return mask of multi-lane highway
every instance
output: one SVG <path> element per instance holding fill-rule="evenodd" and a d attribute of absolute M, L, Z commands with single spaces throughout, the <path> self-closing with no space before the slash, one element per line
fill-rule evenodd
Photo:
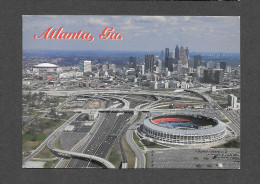
<path fill-rule="evenodd" d="M 135 153 L 137 162 L 136 165 L 137 168 L 145 168 L 145 158 L 144 153 L 135 143 L 133 139 L 133 133 L 136 127 L 133 123 L 137 116 L 138 112 L 142 112 L 141 119 L 137 123 L 142 122 L 148 112 L 156 114 L 159 113 L 188 113 L 192 114 L 196 113 L 205 114 L 209 116 L 222 116 L 214 109 L 201 109 L 197 110 L 191 109 L 154 109 L 153 107 L 157 104 L 162 102 L 168 98 L 176 97 L 195 98 L 199 97 L 190 97 L 186 94 L 183 94 L 171 92 L 160 92 L 138 91 L 138 92 L 114 90 L 108 91 L 104 90 L 94 91 L 90 91 L 87 92 L 90 96 L 98 98 L 102 101 L 100 109 L 86 109 L 87 105 L 84 108 L 72 110 L 77 113 L 67 121 L 50 135 L 35 151 L 24 160 L 24 163 L 29 160 L 39 152 L 47 143 L 55 140 L 61 133 L 66 126 L 76 120 L 80 113 L 99 112 L 99 117 L 95 124 L 87 135 L 73 147 L 70 151 L 64 152 L 64 150 L 56 150 L 60 154 L 68 155 L 77 157 L 79 159 L 73 158 L 66 162 L 66 159 L 61 159 L 55 167 L 83 168 L 90 167 L 102 167 L 98 164 L 91 161 L 90 155 L 100 158 L 100 160 L 105 159 L 114 142 L 118 137 L 120 141 L 123 135 L 122 132 L 125 133 L 127 142 Z M 192 92 L 198 93 L 201 97 L 205 98 L 208 102 L 230 120 L 231 124 L 230 125 L 237 135 L 240 135 L 240 123 L 227 111 L 221 107 L 211 98 L 203 93 L 204 91 L 193 90 Z M 77 95 L 84 96 L 87 91 L 47 91 L 47 94 L 52 95 L 67 96 L 72 94 L 74 98 Z M 142 99 L 138 100 L 126 95 L 130 94 L 137 95 L 152 95 L 154 99 Z M 122 146 L 121 145 L 121 152 L 124 163 L 126 160 L 125 154 Z M 111 98 L 118 102 L 111 101 Z M 49 148 L 55 151 L 56 148 Z"/>

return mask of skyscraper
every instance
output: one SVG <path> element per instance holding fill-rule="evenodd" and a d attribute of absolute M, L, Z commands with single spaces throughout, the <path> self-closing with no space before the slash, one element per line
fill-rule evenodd
<path fill-rule="evenodd" d="M 220 69 L 226 70 L 226 62 L 220 62 Z"/>
<path fill-rule="evenodd" d="M 162 61 L 164 58 L 164 51 L 162 50 L 159 56 L 159 57 Z"/>
<path fill-rule="evenodd" d="M 169 52 L 169 48 L 166 48 L 165 51 L 165 69 L 168 68 L 168 61 L 170 54 Z"/>
<path fill-rule="evenodd" d="M 187 59 L 189 59 L 189 50 L 187 46 L 185 50 L 186 52 Z"/>
<path fill-rule="evenodd" d="M 214 83 L 219 84 L 223 82 L 223 80 L 224 74 L 222 69 L 216 70 L 218 69 L 206 69 L 208 70 L 204 70 L 204 82 L 207 83 Z"/>
<path fill-rule="evenodd" d="M 182 66 L 183 65 L 188 67 L 188 59 L 186 51 L 186 49 L 184 49 L 181 45 L 181 48 L 179 50 L 179 58 L 182 62 Z"/>
<path fill-rule="evenodd" d="M 237 103 L 237 97 L 232 94 L 229 94 L 228 97 L 228 106 L 232 107 L 230 108 L 235 108 Z"/>
<path fill-rule="evenodd" d="M 212 71 L 210 70 L 204 70 L 204 76 L 203 74 L 204 82 L 205 83 L 211 83 L 212 81 L 212 73 L 211 75 Z"/>
<path fill-rule="evenodd" d="M 129 59 L 129 68 L 136 68 L 136 57 L 134 57 L 130 56 Z"/>
<path fill-rule="evenodd" d="M 168 63 L 168 67 L 167 65 L 168 71 L 174 72 L 173 71 L 173 65 L 174 59 L 173 58 L 169 58 L 167 59 Z"/>
<path fill-rule="evenodd" d="M 170 52 L 169 53 L 169 48 L 165 48 L 165 58 L 169 58 Z"/>
<path fill-rule="evenodd" d="M 149 72 L 153 73 L 154 71 L 154 55 L 152 54 L 146 54 L 145 57 L 145 71 L 147 72 Z"/>
<path fill-rule="evenodd" d="M 194 55 L 194 66 L 195 70 L 198 66 L 201 66 L 202 58 L 200 55 L 196 55 L 195 57 Z"/>
<path fill-rule="evenodd" d="M 179 49 L 178 44 L 175 49 L 175 58 L 178 62 L 179 58 Z"/>
<path fill-rule="evenodd" d="M 79 63 L 80 67 L 80 71 L 82 72 L 86 72 L 84 73 L 88 72 L 92 72 L 92 62 L 87 60 L 83 61 L 80 61 Z"/>
<path fill-rule="evenodd" d="M 175 51 L 171 51 L 170 53 L 170 57 L 174 59 L 175 59 Z"/>
<path fill-rule="evenodd" d="M 161 73 L 162 71 L 162 60 L 158 59 L 158 72 Z"/>
<path fill-rule="evenodd" d="M 214 76 L 215 80 L 215 83 L 219 84 L 223 82 L 224 74 L 223 70 L 221 69 L 219 70 L 215 70 Z"/>

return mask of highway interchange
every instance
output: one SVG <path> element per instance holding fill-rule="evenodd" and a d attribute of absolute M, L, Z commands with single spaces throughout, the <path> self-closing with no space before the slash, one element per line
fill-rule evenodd
<path fill-rule="evenodd" d="M 58 96 L 65 96 L 71 99 L 82 98 L 88 98 L 92 100 L 97 100 L 101 102 L 101 107 L 97 109 L 87 109 L 89 103 L 85 105 L 85 107 L 72 110 L 75 114 L 61 126 L 57 129 L 35 150 L 27 157 L 23 160 L 23 164 L 30 160 L 46 146 L 59 156 L 61 158 L 55 167 L 58 168 L 113 168 L 113 164 L 105 160 L 116 139 L 121 140 L 122 134 L 125 134 L 126 138 L 128 144 L 134 152 L 136 157 L 135 168 L 145 168 L 146 164 L 145 151 L 140 149 L 136 144 L 132 137 L 137 125 L 141 123 L 149 114 L 172 113 L 181 113 L 183 112 L 192 114 L 197 113 L 205 114 L 209 116 L 222 117 L 227 118 L 230 122 L 228 125 L 234 132 L 236 136 L 240 136 L 240 125 L 239 118 L 237 118 L 231 113 L 217 104 L 213 99 L 204 93 L 210 89 L 204 89 L 189 90 L 184 92 L 160 91 L 155 92 L 153 91 L 110 90 L 66 91 L 31 91 L 34 93 L 44 92 L 49 95 Z M 99 115 L 92 127 L 80 141 L 68 150 L 61 150 L 54 147 L 55 140 L 61 135 L 65 128 L 74 122 L 82 114 L 98 111 Z M 159 109 L 153 108 L 160 104 L 162 104 L 176 97 L 188 99 L 198 99 L 198 96 L 205 99 L 210 108 L 197 110 L 191 109 Z M 142 113 L 138 122 L 134 122 L 139 112 Z M 121 145 L 121 150 L 122 158 L 125 158 L 124 151 Z M 60 106 L 68 101 L 66 101 L 60 105 L 58 110 L 61 111 Z M 127 159 L 122 159 L 123 162 Z"/>

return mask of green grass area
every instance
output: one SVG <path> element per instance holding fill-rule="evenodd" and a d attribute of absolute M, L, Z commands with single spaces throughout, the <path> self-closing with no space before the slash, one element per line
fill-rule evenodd
<path fill-rule="evenodd" d="M 128 144 L 126 140 L 125 135 L 122 140 L 123 147 L 126 154 L 128 166 L 128 168 L 134 168 L 135 166 L 135 158 L 136 156 L 134 152 Z"/>
<path fill-rule="evenodd" d="M 67 114 L 63 116 L 62 119 L 68 120 L 69 119 L 74 115 L 72 114 Z"/>
<path fill-rule="evenodd" d="M 63 149 L 60 143 L 60 141 L 61 135 L 55 140 L 54 145 L 55 147 L 59 149 Z"/>
<path fill-rule="evenodd" d="M 208 164 L 207 167 L 211 168 L 212 166 L 212 164 Z"/>
<path fill-rule="evenodd" d="M 58 161 L 59 160 L 55 160 L 53 161 L 48 161 L 44 164 L 44 168 L 53 168 L 51 167 L 55 166 Z"/>
<path fill-rule="evenodd" d="M 228 101 L 227 98 L 220 96 L 213 95 L 209 95 L 211 98 L 217 101 L 226 102 Z"/>
<path fill-rule="evenodd" d="M 198 157 L 193 157 L 194 160 L 198 160 Z"/>
<path fill-rule="evenodd" d="M 227 143 L 212 147 L 213 148 L 240 148 L 240 140 L 236 138 L 237 139 L 233 139 L 228 142 Z"/>
<path fill-rule="evenodd" d="M 38 120 L 40 121 L 38 122 L 40 122 L 38 126 L 43 129 L 45 129 L 50 128 L 55 129 L 62 125 L 62 124 L 65 122 L 59 119 L 52 119 L 42 118 Z"/>
<path fill-rule="evenodd" d="M 208 157 L 204 157 L 204 160 L 209 160 L 209 158 Z"/>
<path fill-rule="evenodd" d="M 56 129 L 64 123 L 65 122 L 57 119 L 52 119 L 42 118 L 38 120 L 36 120 L 36 124 L 33 125 L 23 130 L 22 139 L 23 151 L 27 151 L 35 149 L 40 144 Z"/>
<path fill-rule="evenodd" d="M 109 155 L 108 160 L 109 161 L 116 167 L 118 168 L 118 164 L 119 166 L 121 162 L 121 157 L 120 150 L 112 150 Z"/>
<path fill-rule="evenodd" d="M 222 119 L 221 121 L 225 123 L 229 122 L 229 120 L 227 119 Z"/>
<path fill-rule="evenodd" d="M 141 119 L 142 115 L 142 112 L 140 112 L 139 111 L 138 116 L 135 121 L 136 122 L 137 122 Z"/>
<path fill-rule="evenodd" d="M 201 168 L 202 166 L 199 164 L 196 165 L 197 168 Z"/>
<path fill-rule="evenodd" d="M 161 106 L 159 107 L 154 108 L 156 109 L 170 109 L 170 107 L 168 106 Z"/>
<path fill-rule="evenodd" d="M 107 157 L 108 161 L 109 161 L 117 168 L 119 168 L 121 161 L 121 154 L 119 142 L 116 140 Z"/>
<path fill-rule="evenodd" d="M 58 101 L 60 103 L 64 102 L 66 99 L 63 98 L 59 98 Z"/>
<path fill-rule="evenodd" d="M 46 145 L 35 157 L 36 158 L 55 158 L 56 157 L 50 150 Z"/>
<path fill-rule="evenodd" d="M 22 116 L 32 116 L 37 117 L 43 114 L 43 112 L 40 112 L 36 110 L 23 110 L 22 112 Z"/>
<path fill-rule="evenodd" d="M 197 99 L 185 98 L 181 98 L 181 101 L 185 101 L 194 102 L 204 102 L 204 100 L 202 99 Z"/>
<path fill-rule="evenodd" d="M 133 138 L 138 147 L 142 150 L 144 150 L 144 148 L 142 144 L 141 145 L 139 137 L 135 134 L 137 133 L 133 132 Z"/>
<path fill-rule="evenodd" d="M 43 142 L 47 137 L 48 136 L 42 133 L 37 133 L 32 135 L 27 134 L 23 134 L 22 137 L 23 144 L 24 143 L 28 141 L 38 141 Z"/>
<path fill-rule="evenodd" d="M 144 140 L 144 139 L 140 141 L 148 148 L 168 148 L 168 147 L 157 144 L 153 142 L 151 142 L 147 140 Z"/>

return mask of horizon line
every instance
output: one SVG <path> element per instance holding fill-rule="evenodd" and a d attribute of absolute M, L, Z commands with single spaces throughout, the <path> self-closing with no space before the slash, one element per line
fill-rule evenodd
<path fill-rule="evenodd" d="M 36 51 L 98 51 L 115 52 L 160 52 L 166 49 L 150 51 L 144 50 L 81 50 L 65 49 L 60 50 L 58 49 L 49 49 L 51 50 L 45 49 L 22 49 L 22 51 L 31 51 L 29 50 Z M 189 53 L 197 53 L 195 52 L 202 53 L 233 53 L 240 54 L 240 50 L 239 52 L 233 52 L 217 51 L 189 51 Z M 175 49 L 171 50 L 174 51 L 175 51 Z M 165 47 L 168 48 L 170 47 Z"/>

